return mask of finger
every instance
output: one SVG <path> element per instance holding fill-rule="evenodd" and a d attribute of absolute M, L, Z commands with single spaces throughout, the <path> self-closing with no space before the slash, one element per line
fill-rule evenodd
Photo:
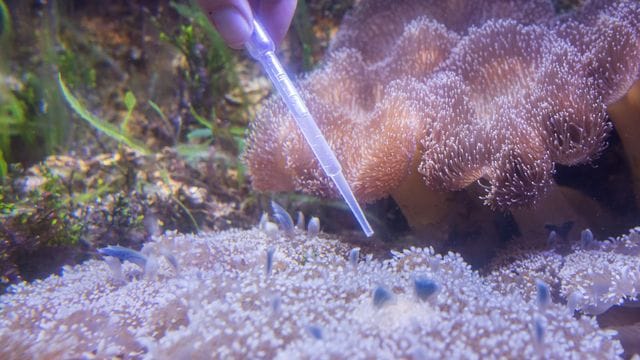
<path fill-rule="evenodd" d="M 225 42 L 231 47 L 237 49 L 241 48 L 249 38 L 253 30 L 252 22 L 253 16 L 251 8 L 247 0 L 198 0 L 199 4 Z"/>
<path fill-rule="evenodd" d="M 277 47 L 284 38 L 291 23 L 296 8 L 297 0 L 261 0 L 259 1 L 255 1 L 254 9 L 257 14 L 257 17 L 266 28 L 276 44 Z"/>

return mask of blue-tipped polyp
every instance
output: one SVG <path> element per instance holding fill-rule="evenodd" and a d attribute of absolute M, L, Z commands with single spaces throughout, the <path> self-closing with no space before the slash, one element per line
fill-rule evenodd
<path fill-rule="evenodd" d="M 323 332 L 321 327 L 320 326 L 311 324 L 306 327 L 306 329 L 310 335 L 314 338 L 318 340 L 321 340 L 323 337 Z"/>
<path fill-rule="evenodd" d="M 273 267 L 273 260 L 275 251 L 275 247 L 271 246 L 267 249 L 266 253 L 265 272 L 265 274 L 267 278 L 271 276 L 272 271 Z"/>
<path fill-rule="evenodd" d="M 420 300 L 425 301 L 432 297 L 433 295 L 437 293 L 439 289 L 439 285 L 432 279 L 425 276 L 416 276 L 414 279 L 414 287 L 416 295 Z"/>
<path fill-rule="evenodd" d="M 348 258 L 349 263 L 353 269 L 356 269 L 358 265 L 359 258 L 360 248 L 354 248 L 349 251 Z"/>
<path fill-rule="evenodd" d="M 273 215 L 277 222 L 284 231 L 289 232 L 294 231 L 294 225 L 293 220 L 288 212 L 280 205 L 274 201 L 271 201 L 271 206 L 273 211 Z"/>
<path fill-rule="evenodd" d="M 104 256 L 109 256 L 114 257 L 118 259 L 122 262 L 127 261 L 131 262 L 139 266 L 144 269 L 147 259 L 141 252 L 128 248 L 116 245 L 112 245 L 104 248 L 97 249 L 98 253 Z"/>
<path fill-rule="evenodd" d="M 389 290 L 382 286 L 377 286 L 373 293 L 373 304 L 376 308 L 380 308 L 391 301 L 393 299 L 393 295 Z"/>
<path fill-rule="evenodd" d="M 548 306 L 551 301 L 551 297 L 549 285 L 545 282 L 539 279 L 535 280 L 537 292 L 537 302 L 539 307 L 544 309 Z"/>

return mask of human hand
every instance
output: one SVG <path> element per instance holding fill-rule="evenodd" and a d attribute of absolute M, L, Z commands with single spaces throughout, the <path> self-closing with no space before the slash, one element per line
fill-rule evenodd
<path fill-rule="evenodd" d="M 243 47 L 244 43 L 248 40 L 253 30 L 252 21 L 255 15 L 258 17 L 273 39 L 277 46 L 283 39 L 291 22 L 296 6 L 297 0 L 197 0 L 200 6 L 223 39 L 230 47 L 238 49 Z"/>

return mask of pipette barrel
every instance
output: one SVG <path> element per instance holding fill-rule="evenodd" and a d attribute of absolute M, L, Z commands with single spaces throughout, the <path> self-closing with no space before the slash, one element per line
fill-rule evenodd
<path fill-rule="evenodd" d="M 337 159 L 314 120 L 294 85 L 287 75 L 285 70 L 282 66 L 275 53 L 275 46 L 272 40 L 266 31 L 258 22 L 254 20 L 254 31 L 246 47 L 251 55 L 263 65 L 265 71 L 286 104 L 292 113 L 297 124 L 318 160 L 324 171 L 331 177 L 341 172 L 341 167 Z"/>
<path fill-rule="evenodd" d="M 269 35 L 259 22 L 253 19 L 254 31 L 246 46 L 251 56 L 260 62 L 271 81 L 291 112 L 298 126 L 324 171 L 333 181 L 350 208 L 366 235 L 371 236 L 373 232 L 342 173 L 342 169 L 339 162 L 313 118 L 294 85 L 286 73 L 275 53 L 275 46 Z"/>

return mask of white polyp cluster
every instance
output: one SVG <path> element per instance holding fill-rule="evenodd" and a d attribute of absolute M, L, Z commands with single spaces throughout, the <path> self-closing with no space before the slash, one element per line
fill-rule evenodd
<path fill-rule="evenodd" d="M 602 331 L 590 317 L 574 318 L 562 304 L 532 299 L 520 292 L 502 293 L 455 254 L 438 255 L 430 248 L 412 248 L 394 253 L 390 259 L 378 260 L 326 235 L 310 236 L 302 231 L 293 231 L 254 229 L 195 235 L 166 234 L 155 238 L 148 246 L 172 253 L 181 270 L 177 272 L 169 261 L 158 261 L 155 277 L 129 276 L 140 271 L 136 265 L 125 261 L 120 267 L 126 282 L 114 280 L 108 263 L 102 260 L 91 260 L 81 265 L 65 268 L 62 274 L 29 284 L 20 284 L 0 298 L 0 359 L 110 357 L 164 359 L 189 358 L 363 358 L 408 358 L 420 353 L 440 358 L 529 358 L 540 356 L 551 358 L 578 358 L 582 357 L 615 358 L 623 351 L 610 332 Z M 540 314 L 540 302 L 546 303 L 541 319 L 532 319 L 531 314 Z"/>
<path fill-rule="evenodd" d="M 541 249 L 526 249 L 520 244 L 506 250 L 494 262 L 488 279 L 501 292 L 520 293 L 527 297 L 536 298 L 539 303 L 546 303 L 546 295 L 540 295 L 548 292 L 550 288 L 556 289 L 555 295 L 565 303 L 569 313 L 576 311 L 591 315 L 601 315 L 616 306 L 635 306 L 640 296 L 640 228 L 634 228 L 626 235 L 601 241 L 596 239 L 591 231 L 586 229 L 581 232 L 581 239 L 574 243 L 565 244 L 565 248 L 557 247 L 553 244 Z M 630 320 L 635 332 L 640 331 L 640 323 Z M 533 283 L 539 284 L 532 288 Z"/>

